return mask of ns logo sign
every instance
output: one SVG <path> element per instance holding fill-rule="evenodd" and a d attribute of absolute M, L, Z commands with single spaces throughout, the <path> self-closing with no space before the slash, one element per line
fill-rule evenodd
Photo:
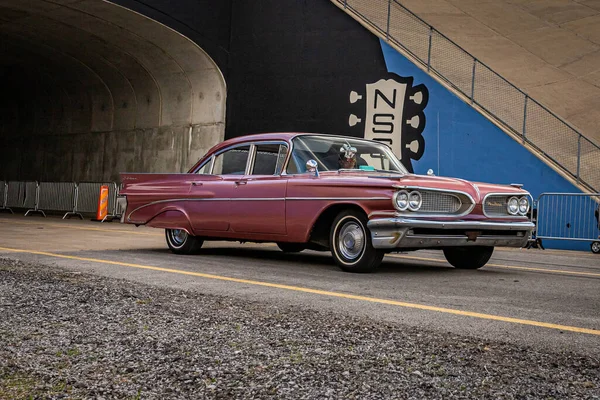
<path fill-rule="evenodd" d="M 428 102 L 429 94 L 427 88 L 423 85 L 412 86 L 413 78 L 404 78 L 392 73 L 389 79 L 381 79 L 374 83 L 366 84 L 364 92 L 350 91 L 349 102 L 354 105 L 364 104 L 364 113 L 350 114 L 348 122 L 350 127 L 359 126 L 364 126 L 364 138 L 372 140 L 380 141 L 389 145 L 395 154 L 409 171 L 413 172 L 412 160 L 419 160 L 425 152 L 425 141 L 422 135 L 426 122 L 424 110 Z"/>

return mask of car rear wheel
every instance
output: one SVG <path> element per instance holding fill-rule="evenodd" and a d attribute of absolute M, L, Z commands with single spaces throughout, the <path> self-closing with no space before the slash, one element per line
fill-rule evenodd
<path fill-rule="evenodd" d="M 372 272 L 379 266 L 385 254 L 383 251 L 375 249 L 372 245 L 370 233 L 367 228 L 367 217 L 362 213 L 352 210 L 348 210 L 340 213 L 334 220 L 330 232 L 330 247 L 333 257 L 340 268 L 345 271 L 350 272 L 360 272 L 358 273 Z"/>
<path fill-rule="evenodd" d="M 600 254 L 600 242 L 596 241 L 591 244 L 591 251 L 595 254 Z"/>
<path fill-rule="evenodd" d="M 478 269 L 484 266 L 490 259 L 494 249 L 492 246 L 483 246 L 479 247 L 453 247 L 444 249 L 444 255 L 447 261 L 453 266 L 458 269 Z"/>
<path fill-rule="evenodd" d="M 167 244 L 172 252 L 176 254 L 194 254 L 199 251 L 203 244 L 203 240 L 195 236 L 190 235 L 186 231 L 179 229 L 166 229 L 165 231 Z"/>
<path fill-rule="evenodd" d="M 294 243 L 282 242 L 278 242 L 277 245 L 280 249 L 282 251 L 286 253 L 295 253 L 300 252 L 306 249 L 306 247 L 304 243 Z"/>

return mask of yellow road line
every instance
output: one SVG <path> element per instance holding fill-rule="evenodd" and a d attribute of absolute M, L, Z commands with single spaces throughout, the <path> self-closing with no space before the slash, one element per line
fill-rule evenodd
<path fill-rule="evenodd" d="M 43 224 L 44 226 L 57 227 L 67 229 L 84 230 L 93 231 L 110 232 L 125 233 L 134 235 L 155 236 L 165 236 L 162 234 L 153 233 L 147 232 L 137 232 L 133 230 L 113 229 L 109 229 L 90 227 L 75 226 L 67 224 L 48 223 L 44 221 L 36 222 L 22 221 L 18 221 L 0 218 L 0 222 L 5 222 L 13 224 L 35 225 L 39 225 Z"/>
<path fill-rule="evenodd" d="M 4 251 L 33 254 L 75 260 L 129 267 L 164 272 L 199 277 L 209 279 L 239 283 L 287 290 L 299 292 L 315 294 L 324 296 L 348 299 L 397 306 L 407 308 L 439 312 L 443 313 L 518 324 L 588 334 L 600 336 L 600 330 L 556 324 L 488 314 L 479 313 L 413 303 L 356 295 L 328 291 L 295 286 L 243 279 L 189 271 L 136 264 L 114 261 L 58 254 L 54 253 L 16 249 L 0 247 L 0 251 Z"/>
<path fill-rule="evenodd" d="M 486 267 L 521 270 L 528 271 L 543 272 L 560 274 L 575 275 L 596 277 L 600 277 L 600 273 L 584 272 L 564 270 L 550 269 L 529 267 L 517 266 L 504 265 L 500 264 L 488 263 Z M 446 263 L 446 261 L 438 259 L 412 256 L 400 255 L 395 254 L 391 257 L 397 258 L 410 259 L 422 261 L 436 262 L 441 263 Z"/>

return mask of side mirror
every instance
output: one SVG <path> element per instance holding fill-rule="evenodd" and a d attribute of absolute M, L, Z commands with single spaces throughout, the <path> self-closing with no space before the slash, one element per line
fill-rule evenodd
<path fill-rule="evenodd" d="M 311 173 L 316 177 L 318 177 L 319 176 L 318 171 L 318 166 L 317 161 L 313 159 L 309 159 L 306 163 L 306 168 L 307 172 Z"/>
<path fill-rule="evenodd" d="M 433 169 L 428 169 L 427 174 L 429 176 L 433 176 L 435 175 Z"/>

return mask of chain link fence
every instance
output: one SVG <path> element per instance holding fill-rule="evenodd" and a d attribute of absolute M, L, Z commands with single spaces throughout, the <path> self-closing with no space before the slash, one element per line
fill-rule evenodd
<path fill-rule="evenodd" d="M 425 67 L 485 111 L 488 115 L 518 136 L 569 175 L 588 187 L 592 191 L 600 191 L 600 147 L 579 132 L 551 111 L 533 99 L 451 40 L 421 19 L 396 0 L 331 0 L 363 23 L 378 32 L 381 37 L 403 49 L 407 52 Z"/>

